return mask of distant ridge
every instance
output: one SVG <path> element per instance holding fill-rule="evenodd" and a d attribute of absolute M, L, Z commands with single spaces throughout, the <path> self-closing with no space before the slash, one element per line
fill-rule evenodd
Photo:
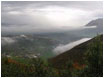
<path fill-rule="evenodd" d="M 84 26 L 92 26 L 103 27 L 103 18 L 99 18 L 91 21 L 87 24 Z"/>

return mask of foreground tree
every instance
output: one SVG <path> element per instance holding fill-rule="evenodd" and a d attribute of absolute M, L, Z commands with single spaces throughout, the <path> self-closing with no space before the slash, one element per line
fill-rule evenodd
<path fill-rule="evenodd" d="M 101 36 L 97 36 L 93 42 L 94 43 L 89 44 L 88 51 L 86 53 L 86 58 L 87 56 L 86 60 L 88 67 L 84 70 L 86 70 L 85 74 L 86 72 L 87 76 L 98 77 L 104 76 L 103 75 L 103 41 L 100 39 L 102 39 Z"/>

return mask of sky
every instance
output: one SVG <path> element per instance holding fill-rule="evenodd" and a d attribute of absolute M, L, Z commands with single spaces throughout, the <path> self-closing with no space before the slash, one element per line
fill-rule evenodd
<path fill-rule="evenodd" d="M 90 21 L 94 19 L 101 18 L 103 17 L 103 2 L 101 1 L 2 1 L 1 4 L 1 32 L 37 32 L 35 33 L 42 32 L 54 32 L 70 30 L 77 29 L 81 28 Z"/>

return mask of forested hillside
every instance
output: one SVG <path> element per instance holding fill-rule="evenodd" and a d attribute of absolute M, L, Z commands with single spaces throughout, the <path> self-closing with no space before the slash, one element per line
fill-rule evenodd
<path fill-rule="evenodd" d="M 66 52 L 62 54 L 55 57 L 56 58 L 51 58 L 48 60 L 44 60 L 37 57 L 38 58 L 32 58 L 30 59 L 26 58 L 10 57 L 2 57 L 1 60 L 1 76 L 4 77 L 38 77 L 57 77 L 102 77 L 103 75 L 103 35 L 99 35 L 91 40 L 81 44 Z"/>

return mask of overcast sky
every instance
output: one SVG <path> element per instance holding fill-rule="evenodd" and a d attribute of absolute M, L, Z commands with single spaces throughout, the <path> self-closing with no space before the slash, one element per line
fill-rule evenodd
<path fill-rule="evenodd" d="M 2 18 L 1 25 L 1 31 L 4 32 L 53 32 L 57 31 L 70 30 L 80 28 L 82 27 L 90 21 L 94 19 L 101 18 L 103 17 L 103 2 L 99 1 L 77 1 L 79 2 L 75 1 L 63 1 L 59 2 L 59 1 L 40 1 L 28 2 L 18 1 L 10 2 L 12 1 L 6 2 L 7 1 L 2 1 L 1 8 L 1 20 Z"/>

